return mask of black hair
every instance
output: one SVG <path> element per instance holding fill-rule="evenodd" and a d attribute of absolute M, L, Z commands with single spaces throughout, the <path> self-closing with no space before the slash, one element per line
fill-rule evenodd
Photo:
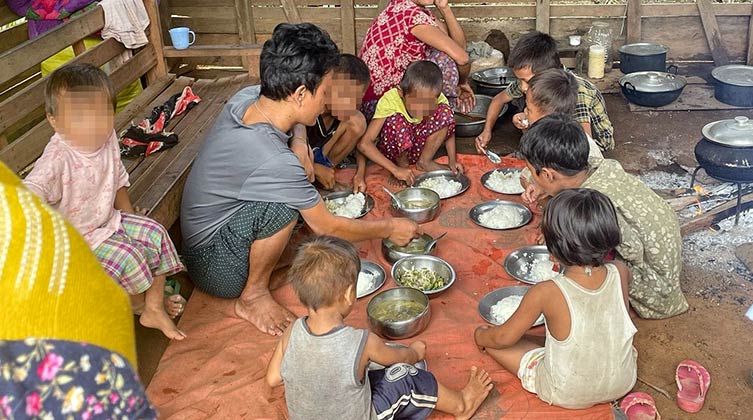
<path fill-rule="evenodd" d="M 370 82 L 370 75 L 369 70 L 365 62 L 355 55 L 346 53 L 341 55 L 339 62 L 335 69 L 335 72 L 346 76 L 350 79 L 356 81 L 359 85 L 368 86 Z"/>
<path fill-rule="evenodd" d="M 50 76 L 45 87 L 45 110 L 48 115 L 57 115 L 58 108 L 57 103 L 60 95 L 64 92 L 90 92 L 99 91 L 105 93 L 112 104 L 113 112 L 116 109 L 117 101 L 115 89 L 111 80 L 107 74 L 99 68 L 91 64 L 85 63 L 81 64 L 67 64 L 55 70 Z"/>
<path fill-rule="evenodd" d="M 320 308 L 334 305 L 343 295 L 349 286 L 356 287 L 358 275 L 361 268 L 360 258 L 357 249 L 348 241 L 335 237 L 321 235 L 323 236 L 315 236 L 304 241 L 298 249 L 288 273 L 288 277 L 299 299 L 306 307 L 316 310 Z"/>
<path fill-rule="evenodd" d="M 420 87 L 433 89 L 438 91 L 442 89 L 443 79 L 442 72 L 438 65 L 433 62 L 425 60 L 420 60 L 412 63 L 407 67 L 399 85 L 404 94 L 410 93 L 415 89 Z"/>
<path fill-rule="evenodd" d="M 575 112 L 577 102 L 578 88 L 578 83 L 574 75 L 563 69 L 549 69 L 541 72 L 537 72 L 528 82 L 529 87 L 526 96 L 543 111 L 547 114 L 560 113 L 571 115 Z"/>
<path fill-rule="evenodd" d="M 569 266 L 598 266 L 602 265 L 607 254 L 621 243 L 621 234 L 614 206 L 607 196 L 596 190 L 582 188 L 563 190 L 549 201 L 544 211 L 541 229 L 549 252 L 562 263 Z"/>
<path fill-rule="evenodd" d="M 555 113 L 538 120 L 520 139 L 520 152 L 536 171 L 537 175 L 544 168 L 550 168 L 567 176 L 572 176 L 588 169 L 589 144 L 582 126 L 567 114 Z"/>
<path fill-rule="evenodd" d="M 335 67 L 340 59 L 339 50 L 328 34 L 313 24 L 308 23 L 294 24 L 283 23 L 276 26 L 271 38 L 264 43 L 260 59 L 261 95 L 274 100 L 282 100 L 294 93 L 296 89 L 302 85 L 312 92 L 318 87 L 325 74 Z"/>
<path fill-rule="evenodd" d="M 507 65 L 514 70 L 517 70 L 529 67 L 534 74 L 548 69 L 561 67 L 561 64 L 557 48 L 556 41 L 550 35 L 537 31 L 533 31 L 525 34 L 520 37 L 511 51 L 507 61 Z"/>

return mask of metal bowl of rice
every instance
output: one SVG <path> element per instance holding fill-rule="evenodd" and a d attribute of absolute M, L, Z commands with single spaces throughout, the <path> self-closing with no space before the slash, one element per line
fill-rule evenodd
<path fill-rule="evenodd" d="M 517 309 L 523 296 L 530 290 L 530 286 L 511 286 L 497 289 L 487 294 L 479 301 L 478 310 L 481 317 L 486 321 L 494 325 L 502 325 Z M 543 313 L 532 326 L 542 325 L 544 321 Z"/>
<path fill-rule="evenodd" d="M 550 255 L 545 245 L 537 245 L 523 247 L 513 251 L 505 259 L 504 264 L 504 268 L 507 273 L 518 281 L 529 284 L 535 284 L 549 279 L 562 272 L 562 267 L 558 264 L 553 263 L 550 259 Z"/>
<path fill-rule="evenodd" d="M 369 295 L 379 289 L 384 285 L 386 278 L 386 271 L 378 264 L 369 260 L 361 259 L 361 270 L 359 273 L 357 283 L 357 298 L 359 299 Z"/>
<path fill-rule="evenodd" d="M 430 189 L 434 191 L 443 199 L 454 197 L 463 193 L 470 187 L 470 180 L 465 174 L 459 173 L 454 173 L 450 170 L 434 170 L 418 175 L 415 179 L 414 186 Z"/>
<path fill-rule="evenodd" d="M 477 205 L 471 209 L 469 215 L 472 221 L 482 227 L 495 230 L 502 230 L 519 228 L 529 223 L 532 218 L 532 214 L 530 210 L 522 204 L 514 202 L 502 200 L 492 200 Z"/>
<path fill-rule="evenodd" d="M 353 219 L 362 217 L 372 210 L 375 204 L 373 197 L 366 193 L 360 193 L 354 194 L 350 191 L 345 191 L 330 192 L 322 197 L 328 210 L 336 216 L 344 217 Z"/>
<path fill-rule="evenodd" d="M 499 193 L 509 195 L 520 195 L 525 191 L 520 182 L 520 175 L 523 169 L 511 168 L 500 168 L 486 172 L 481 178 L 482 185 L 489 190 Z"/>

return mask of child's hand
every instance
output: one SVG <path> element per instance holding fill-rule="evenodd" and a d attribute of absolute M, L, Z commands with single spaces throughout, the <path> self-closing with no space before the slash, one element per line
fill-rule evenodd
<path fill-rule="evenodd" d="M 324 189 L 329 190 L 333 189 L 335 185 L 335 169 L 319 164 L 314 164 L 314 168 L 316 179 L 322 186 Z"/>
<path fill-rule="evenodd" d="M 455 162 L 455 163 L 450 165 L 450 169 L 456 174 L 460 174 L 464 173 L 464 166 L 459 162 Z"/>
<path fill-rule="evenodd" d="M 419 340 L 412 343 L 411 343 L 409 347 L 415 351 L 418 357 L 417 362 L 425 359 L 426 348 L 426 344 L 422 341 Z"/>
<path fill-rule="evenodd" d="M 475 144 L 476 148 L 479 153 L 484 154 L 486 146 L 487 146 L 491 139 L 491 132 L 485 130 L 475 138 Z"/>
<path fill-rule="evenodd" d="M 398 167 L 392 175 L 397 179 L 407 183 L 407 185 L 412 186 L 414 182 L 414 175 L 413 171 L 409 168 L 404 168 Z"/>
<path fill-rule="evenodd" d="M 137 214 L 141 215 L 146 216 L 148 212 L 148 210 L 147 208 L 143 208 L 136 206 L 134 206 L 133 209 L 134 209 L 134 213 Z"/>
<path fill-rule="evenodd" d="M 520 113 L 515 114 L 512 119 L 512 121 L 515 127 L 522 130 L 525 130 L 529 128 L 529 122 L 524 112 L 520 112 Z"/>
<path fill-rule="evenodd" d="M 366 192 L 366 187 L 365 178 L 363 174 L 356 173 L 354 177 L 353 178 L 353 192 L 354 194 L 360 192 Z"/>
<path fill-rule="evenodd" d="M 485 352 L 485 347 L 478 344 L 479 342 L 479 335 L 491 328 L 492 327 L 490 327 L 486 325 L 482 325 L 482 326 L 477 327 L 475 331 L 474 332 L 474 341 L 476 344 L 480 352 Z"/>
<path fill-rule="evenodd" d="M 474 109 L 476 102 L 476 98 L 474 93 L 468 82 L 466 82 L 458 85 L 458 106 L 461 112 L 469 113 Z"/>
<path fill-rule="evenodd" d="M 434 0 L 433 3 L 438 9 L 443 9 L 448 7 L 449 5 L 449 0 Z"/>
<path fill-rule="evenodd" d="M 524 192 L 522 193 L 521 198 L 526 204 L 530 206 L 537 205 L 538 200 L 543 197 L 544 193 L 536 184 L 529 184 L 526 188 Z"/>

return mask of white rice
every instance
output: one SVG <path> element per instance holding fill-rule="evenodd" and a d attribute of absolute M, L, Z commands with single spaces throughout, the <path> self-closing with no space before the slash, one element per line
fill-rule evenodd
<path fill-rule="evenodd" d="M 360 192 L 356 194 L 351 194 L 343 199 L 343 198 L 332 200 L 324 200 L 328 210 L 335 215 L 352 219 L 360 216 L 365 205 L 366 201 L 364 194 Z"/>
<path fill-rule="evenodd" d="M 459 192 L 462 187 L 462 184 L 455 180 L 442 176 L 425 179 L 417 186 L 430 189 L 434 191 L 443 199 L 451 196 Z"/>
<path fill-rule="evenodd" d="M 485 184 L 487 187 L 497 192 L 505 194 L 518 194 L 523 192 L 524 190 L 520 182 L 520 171 L 514 171 L 506 173 L 502 171 L 496 171 L 496 170 L 490 174 Z"/>
<path fill-rule="evenodd" d="M 502 229 L 517 226 L 522 222 L 523 217 L 516 209 L 506 206 L 497 206 L 479 215 L 479 221 L 485 226 L 494 229 Z"/>
<path fill-rule="evenodd" d="M 539 282 L 551 279 L 560 273 L 554 270 L 554 265 L 551 261 L 545 260 L 537 260 L 529 265 L 529 275 L 527 276 L 530 281 Z"/>
<path fill-rule="evenodd" d="M 490 308 L 490 314 L 495 323 L 499 325 L 503 324 L 511 317 L 521 304 L 523 296 L 513 295 L 502 299 Z M 543 313 L 536 322 L 537 324 L 543 321 Z"/>
<path fill-rule="evenodd" d="M 363 295 L 369 292 L 374 287 L 376 275 L 368 272 L 362 271 L 358 273 L 357 288 L 357 296 Z"/>

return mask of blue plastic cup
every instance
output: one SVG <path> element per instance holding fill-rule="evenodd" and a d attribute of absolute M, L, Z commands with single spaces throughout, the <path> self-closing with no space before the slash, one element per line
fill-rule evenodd
<path fill-rule="evenodd" d="M 190 31 L 188 27 L 177 27 L 169 30 L 169 32 L 172 42 L 174 48 L 180 50 L 186 49 L 195 42 L 196 36 L 194 32 Z M 191 41 L 189 43 L 189 33 L 191 37 Z"/>

